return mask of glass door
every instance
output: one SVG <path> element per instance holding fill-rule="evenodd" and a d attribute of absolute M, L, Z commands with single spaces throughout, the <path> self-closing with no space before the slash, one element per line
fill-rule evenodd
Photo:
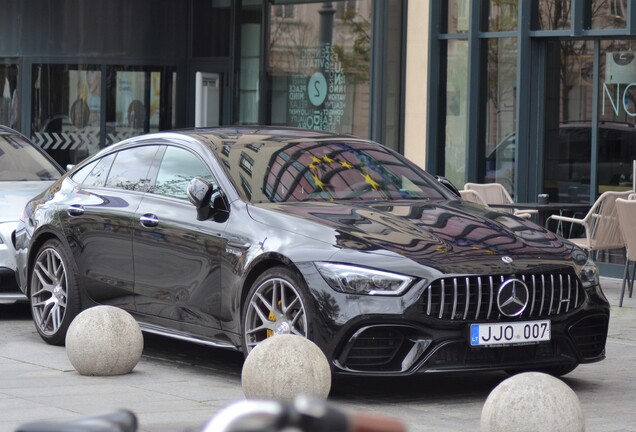
<path fill-rule="evenodd" d="M 597 193 L 601 193 L 607 190 L 616 190 L 620 191 L 633 190 L 634 185 L 633 172 L 634 162 L 636 158 L 636 40 L 612 40 L 600 42 L 599 107 L 599 115 L 598 188 Z"/>
<path fill-rule="evenodd" d="M 107 73 L 108 89 L 106 109 L 107 145 L 128 137 L 173 128 L 176 122 L 176 82 L 177 76 L 175 67 L 155 66 L 110 66 Z"/>
<path fill-rule="evenodd" d="M 32 68 L 31 113 L 31 137 L 34 143 L 43 149 L 63 167 L 69 164 L 75 164 L 91 154 L 99 150 L 101 133 L 102 70 L 99 65 L 57 64 L 35 63 Z"/>
<path fill-rule="evenodd" d="M 550 202 L 566 202 L 589 201 L 592 172 L 592 149 L 594 98 L 593 74 L 594 58 L 594 43 L 591 41 L 569 40 L 551 41 L 547 44 L 547 54 L 545 88 L 544 118 L 543 173 L 542 192 L 549 194 Z"/>
<path fill-rule="evenodd" d="M 543 125 L 544 131 L 542 192 L 549 193 L 551 201 L 560 202 L 594 201 L 601 193 L 610 190 L 622 191 L 631 189 L 633 162 L 636 157 L 636 41 L 622 40 L 560 40 L 547 43 L 547 53 Z"/>
<path fill-rule="evenodd" d="M 636 40 L 577 40 L 565 39 L 546 42 L 545 72 L 542 113 L 539 128 L 543 127 L 543 142 L 537 150 L 542 153 L 542 175 L 540 186 L 553 202 L 593 202 L 605 191 L 630 191 L 633 187 L 633 162 L 636 158 Z M 596 259 L 604 275 L 619 276 L 625 259 L 624 249 L 604 250 Z M 579 226 L 574 226 L 564 234 L 577 238 L 583 234 Z"/>

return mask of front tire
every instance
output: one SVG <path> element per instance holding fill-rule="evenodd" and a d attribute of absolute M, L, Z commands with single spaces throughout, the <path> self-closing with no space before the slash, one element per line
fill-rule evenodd
<path fill-rule="evenodd" d="M 54 239 L 46 242 L 38 252 L 33 264 L 30 277 L 30 301 L 32 314 L 36 329 L 44 341 L 52 345 L 64 345 L 67 331 L 71 322 L 81 310 L 81 306 L 76 274 L 74 267 L 61 242 Z"/>
<path fill-rule="evenodd" d="M 257 278 L 249 291 L 243 311 L 243 350 L 245 357 L 259 343 L 268 338 L 280 334 L 293 334 L 311 339 L 311 321 L 314 315 L 309 303 L 306 285 L 298 275 L 286 267 L 275 267 L 265 272 Z"/>

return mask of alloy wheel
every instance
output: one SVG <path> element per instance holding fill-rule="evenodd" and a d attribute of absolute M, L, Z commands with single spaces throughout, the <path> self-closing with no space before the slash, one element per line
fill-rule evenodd
<path fill-rule="evenodd" d="M 46 335 L 53 335 L 59 330 L 65 315 L 67 308 L 68 291 L 66 271 L 61 257 L 55 249 L 47 248 L 40 252 L 35 261 L 31 284 L 31 305 L 34 321 L 41 332 Z"/>
<path fill-rule="evenodd" d="M 303 300 L 298 290 L 286 280 L 281 278 L 271 278 L 266 280 L 257 287 L 249 301 L 245 317 L 245 338 L 246 348 L 248 352 L 266 338 L 281 334 L 292 334 L 307 337 L 307 318 Z"/>

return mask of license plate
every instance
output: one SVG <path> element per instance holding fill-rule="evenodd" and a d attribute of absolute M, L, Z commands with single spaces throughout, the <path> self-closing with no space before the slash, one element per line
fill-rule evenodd
<path fill-rule="evenodd" d="M 506 345 L 536 343 L 543 341 L 549 341 L 551 337 L 551 322 L 548 320 L 540 321 L 517 322 L 511 323 L 479 324 L 471 324 L 470 331 L 470 342 L 471 346 L 483 346 Z"/>

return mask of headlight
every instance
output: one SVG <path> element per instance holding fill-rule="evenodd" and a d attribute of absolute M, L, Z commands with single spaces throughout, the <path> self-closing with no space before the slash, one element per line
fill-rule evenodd
<path fill-rule="evenodd" d="M 405 291 L 415 279 L 412 277 L 376 270 L 348 265 L 319 262 L 315 264 L 323 277 L 335 291 L 352 294 L 373 295 L 398 295 Z"/>
<path fill-rule="evenodd" d="M 586 262 L 582 267 L 580 273 L 580 278 L 582 282 L 584 288 L 588 288 L 599 285 L 599 272 L 597 266 L 591 258 L 588 258 Z"/>

